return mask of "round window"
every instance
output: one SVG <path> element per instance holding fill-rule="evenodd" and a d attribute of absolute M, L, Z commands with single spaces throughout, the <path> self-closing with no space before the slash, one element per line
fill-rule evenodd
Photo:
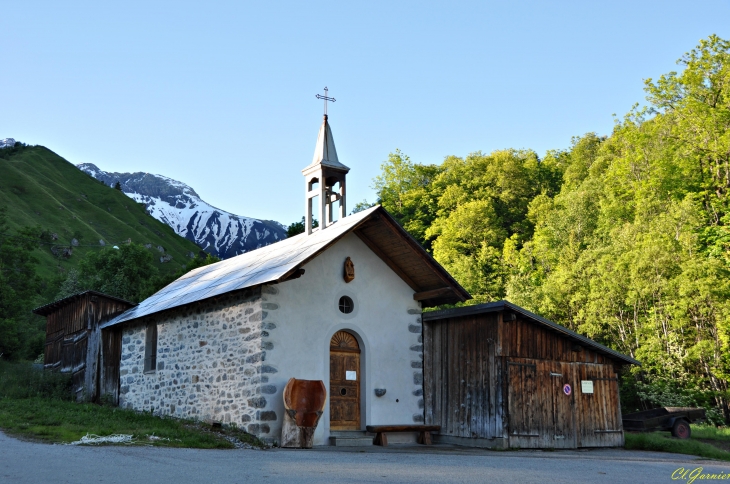
<path fill-rule="evenodd" d="M 354 306 L 353 300 L 347 296 L 342 296 L 339 300 L 339 311 L 345 314 L 349 314 L 353 312 Z"/>

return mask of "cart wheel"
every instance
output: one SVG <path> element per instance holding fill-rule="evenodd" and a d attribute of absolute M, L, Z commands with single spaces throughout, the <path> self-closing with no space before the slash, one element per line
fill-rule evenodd
<path fill-rule="evenodd" d="M 691 435 L 691 430 L 690 426 L 688 422 L 684 420 L 677 420 L 674 424 L 672 430 L 672 435 L 677 438 L 682 439 L 689 439 Z"/>

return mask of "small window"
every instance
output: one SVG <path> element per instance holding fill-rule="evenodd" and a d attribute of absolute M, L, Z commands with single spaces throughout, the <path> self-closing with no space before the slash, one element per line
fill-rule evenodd
<path fill-rule="evenodd" d="M 154 372 L 156 369 L 157 341 L 157 324 L 150 324 L 146 329 L 145 348 L 144 371 L 147 372 Z"/>
<path fill-rule="evenodd" d="M 354 309 L 354 305 L 353 301 L 350 297 L 346 296 L 342 296 L 339 300 L 339 311 L 345 314 L 351 314 Z"/>

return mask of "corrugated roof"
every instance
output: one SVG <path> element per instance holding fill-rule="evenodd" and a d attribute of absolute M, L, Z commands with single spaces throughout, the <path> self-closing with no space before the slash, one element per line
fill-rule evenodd
<path fill-rule="evenodd" d="M 392 225 L 397 225 L 380 205 L 344 218 L 323 230 L 317 230 L 310 235 L 301 234 L 247 253 L 191 271 L 162 289 L 133 308 L 104 324 L 103 328 L 230 292 L 268 283 L 282 282 L 295 273 L 299 268 L 342 237 L 364 225 L 368 221 L 378 223 L 387 217 Z M 427 254 L 419 245 L 410 250 L 419 251 L 420 260 L 431 261 L 426 266 L 428 270 L 436 272 L 453 283 L 455 294 L 450 302 L 462 301 L 471 297 L 450 275 Z M 398 227 L 399 236 L 410 240 L 409 236 L 402 228 Z"/>
<path fill-rule="evenodd" d="M 641 365 L 639 361 L 600 344 L 561 325 L 546 319 L 510 302 L 505 300 L 495 302 L 423 313 L 422 317 L 423 321 L 434 321 L 442 319 L 472 315 L 477 314 L 510 310 L 523 315 L 537 323 L 546 326 L 552 330 L 562 334 L 613 358 L 618 359 L 630 364 Z"/>
<path fill-rule="evenodd" d="M 130 307 L 135 306 L 135 303 L 113 296 L 96 291 L 90 290 L 80 292 L 56 301 L 47 304 L 32 310 L 33 313 L 42 316 L 46 316 L 58 309 L 86 294 L 90 294 L 102 297 L 120 302 L 129 305 Z"/>

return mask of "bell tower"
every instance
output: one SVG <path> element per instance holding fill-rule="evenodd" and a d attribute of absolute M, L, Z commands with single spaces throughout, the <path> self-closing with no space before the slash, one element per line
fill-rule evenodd
<path fill-rule="evenodd" d="M 328 88 L 325 88 L 325 96 L 316 96 L 325 100 L 325 114 L 318 136 L 312 163 L 302 170 L 305 180 L 305 231 L 308 236 L 313 230 L 313 220 L 317 217 L 320 231 L 334 223 L 335 205 L 339 201 L 338 211 L 338 218 L 344 218 L 346 214 L 346 175 L 350 169 L 339 162 L 336 151 L 331 129 L 328 122 L 328 116 L 326 112 L 326 102 L 335 100 L 326 96 Z"/>

